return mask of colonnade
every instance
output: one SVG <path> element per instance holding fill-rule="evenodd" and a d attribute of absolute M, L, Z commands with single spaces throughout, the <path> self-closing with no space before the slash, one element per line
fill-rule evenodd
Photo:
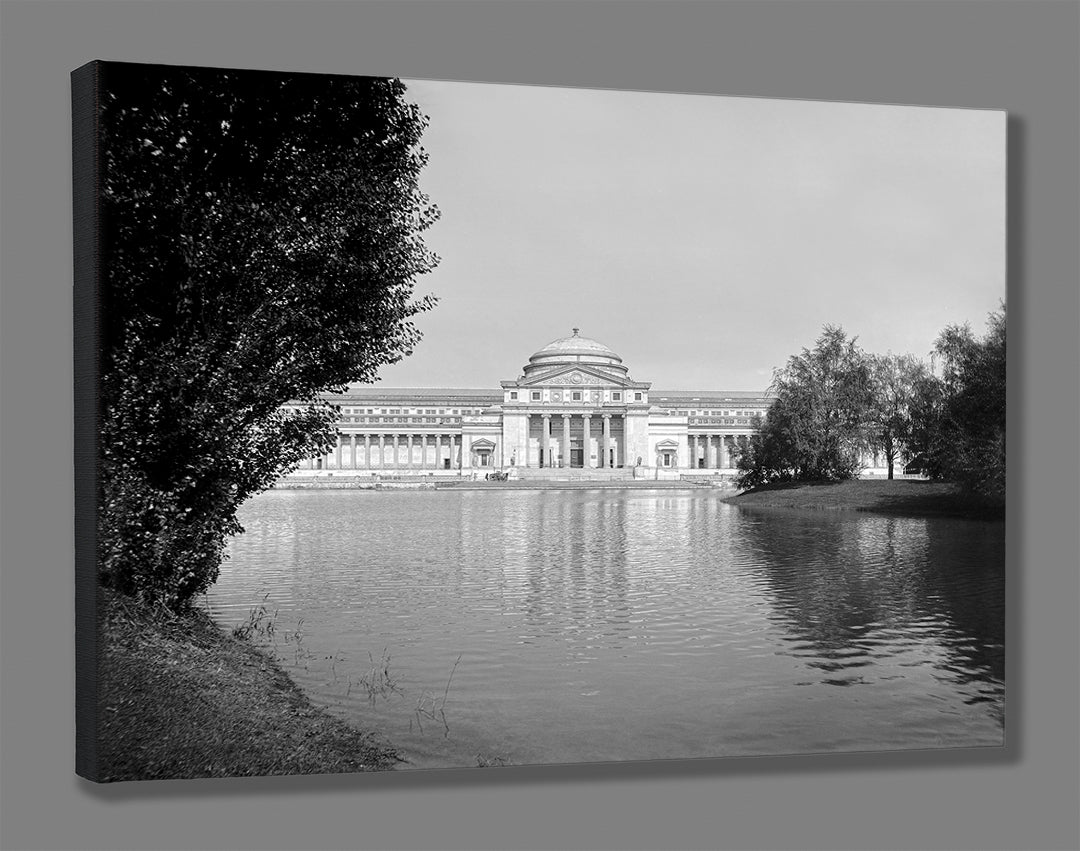
<path fill-rule="evenodd" d="M 304 466 L 308 469 L 365 469 L 442 470 L 449 468 L 458 470 L 463 464 L 461 435 L 451 434 L 369 434 L 348 433 L 339 435 L 336 448 L 326 456 L 309 459 Z M 581 467 L 603 469 L 625 465 L 625 425 L 618 422 L 612 428 L 612 419 L 620 420 L 619 415 L 541 414 L 539 446 L 543 452 L 541 457 L 527 440 L 525 467 L 570 467 L 572 458 L 571 449 L 581 450 Z M 750 438 L 744 434 L 698 434 L 688 435 L 690 469 L 732 469 L 735 465 L 734 449 Z M 590 457 L 594 437 L 597 444 L 596 461 Z M 572 421 L 580 419 L 580 432 Z"/>
<path fill-rule="evenodd" d="M 441 470 L 446 469 L 446 460 L 450 460 L 450 468 L 455 469 L 461 467 L 461 440 L 458 434 L 371 434 L 339 434 L 336 449 L 329 455 L 310 459 L 305 466 L 309 469 L 370 469 Z M 344 451 L 347 444 L 349 451 L 349 462 L 345 464 Z M 416 447 L 420 450 L 418 459 L 413 458 Z M 434 449 L 433 458 L 429 458 L 429 446 Z M 444 453 L 444 438 L 448 450 Z M 387 461 L 387 450 L 390 450 L 390 457 Z M 401 458 L 402 449 L 405 457 Z"/>
<path fill-rule="evenodd" d="M 749 439 L 749 435 L 741 434 L 692 434 L 688 437 L 690 449 L 690 469 L 701 469 L 700 460 L 704 460 L 704 469 L 732 469 L 735 465 L 732 450 L 745 444 Z"/>

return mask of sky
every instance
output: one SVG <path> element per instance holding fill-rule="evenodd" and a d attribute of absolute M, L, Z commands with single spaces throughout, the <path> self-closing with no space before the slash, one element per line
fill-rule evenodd
<path fill-rule="evenodd" d="M 791 355 L 813 345 L 825 324 L 839 325 L 867 351 L 928 355 L 938 334 L 947 325 L 969 323 L 978 334 L 1005 296 L 1005 112 L 993 111 L 406 80 L 407 96 L 431 119 L 422 142 L 430 157 L 420 183 L 442 215 L 424 237 L 442 261 L 436 271 L 417 279 L 416 293 L 436 295 L 440 303 L 416 321 L 425 337 L 412 356 L 381 371 L 384 387 L 460 387 L 497 389 L 500 380 L 517 378 L 531 354 L 575 327 L 619 353 L 633 378 L 669 390 L 763 390 Z"/>

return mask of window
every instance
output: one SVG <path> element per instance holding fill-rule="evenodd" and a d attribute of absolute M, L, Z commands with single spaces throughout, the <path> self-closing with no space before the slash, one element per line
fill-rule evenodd
<path fill-rule="evenodd" d="M 517 400 L 518 398 L 518 392 L 516 391 L 511 391 L 509 394 L 509 398 L 512 400 Z"/>
<path fill-rule="evenodd" d="M 572 401 L 582 401 L 582 395 L 581 391 L 572 391 Z"/>
<path fill-rule="evenodd" d="M 450 412 L 454 415 L 456 415 L 459 413 L 458 409 L 454 409 Z"/>
<path fill-rule="evenodd" d="M 531 401 L 541 401 L 541 391 L 531 391 Z"/>
<path fill-rule="evenodd" d="M 612 392 L 612 401 L 622 401 L 622 392 L 617 392 Z"/>
<path fill-rule="evenodd" d="M 642 401 L 644 395 L 640 392 L 635 392 L 634 397 L 636 402 L 637 401 Z"/>

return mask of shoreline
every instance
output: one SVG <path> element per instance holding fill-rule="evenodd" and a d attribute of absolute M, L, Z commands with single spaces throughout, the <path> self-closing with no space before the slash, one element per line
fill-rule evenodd
<path fill-rule="evenodd" d="M 183 615 L 153 609 L 108 589 L 100 589 L 98 782 L 217 777 L 350 773 L 393 769 L 402 759 L 393 747 L 316 707 L 271 655 L 252 642 L 230 635 L 205 612 L 197 609 Z"/>
<path fill-rule="evenodd" d="M 930 517 L 1005 521 L 1005 505 L 997 503 L 964 493 L 954 483 L 912 479 L 855 479 L 842 482 L 797 482 L 776 484 L 726 497 L 724 501 L 741 506 L 768 509 L 785 509 L 865 512 L 893 516 Z"/>

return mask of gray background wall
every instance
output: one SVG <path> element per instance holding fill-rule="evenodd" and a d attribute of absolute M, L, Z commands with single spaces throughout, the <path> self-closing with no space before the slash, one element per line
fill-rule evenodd
<path fill-rule="evenodd" d="M 1004 2 L 536 3 L 86 2 L 3 3 L 2 38 L 2 482 L 0 843 L 5 848 L 329 848 L 333 847 L 824 848 L 1078 848 L 1080 841 L 1075 805 L 1080 792 L 1078 730 L 1078 343 L 1078 104 L 1080 100 L 1080 7 L 1074 2 Z M 68 71 L 93 58 L 432 78 L 1008 109 L 1010 116 L 1010 241 L 1009 746 L 1001 752 L 964 751 L 427 773 L 390 776 L 228 780 L 94 787 L 72 774 L 72 616 L 70 194 Z"/>

